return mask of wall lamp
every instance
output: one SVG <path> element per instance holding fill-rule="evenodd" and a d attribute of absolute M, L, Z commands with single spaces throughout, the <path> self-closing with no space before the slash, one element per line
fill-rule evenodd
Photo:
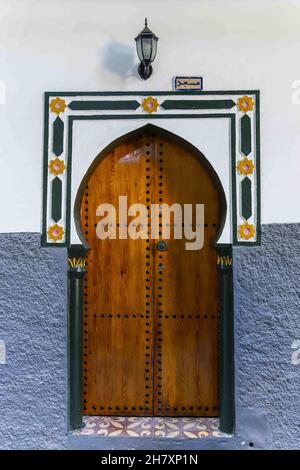
<path fill-rule="evenodd" d="M 157 48 L 158 37 L 148 28 L 147 19 L 145 17 L 145 26 L 144 28 L 135 39 L 136 43 L 137 54 L 141 62 L 140 63 L 138 69 L 139 74 L 142 79 L 146 80 L 151 76 L 152 72 L 152 66 L 151 64 L 154 60 L 156 56 Z"/>

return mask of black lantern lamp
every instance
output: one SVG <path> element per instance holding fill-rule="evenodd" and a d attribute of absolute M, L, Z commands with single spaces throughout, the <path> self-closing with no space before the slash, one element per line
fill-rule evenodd
<path fill-rule="evenodd" d="M 158 37 L 148 28 L 147 22 L 147 18 L 145 18 L 145 26 L 144 28 L 135 39 L 136 43 L 137 53 L 139 58 L 141 62 L 138 68 L 139 76 L 145 80 L 151 76 L 152 72 L 152 68 L 151 64 L 154 60 L 156 56 L 157 46 Z"/>

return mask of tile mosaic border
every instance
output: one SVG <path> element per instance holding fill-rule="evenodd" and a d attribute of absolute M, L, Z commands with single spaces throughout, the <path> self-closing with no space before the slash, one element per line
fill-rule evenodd
<path fill-rule="evenodd" d="M 96 416 L 83 416 L 84 427 L 82 429 L 73 433 L 75 435 L 85 436 L 110 437 L 132 437 L 180 439 L 193 439 L 231 437 L 231 435 L 223 433 L 219 430 L 219 418 L 198 418 L 182 417 L 178 418 L 162 417 L 118 417 Z"/>

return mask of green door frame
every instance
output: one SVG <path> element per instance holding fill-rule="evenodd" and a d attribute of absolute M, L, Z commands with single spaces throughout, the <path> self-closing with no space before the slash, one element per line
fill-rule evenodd
<path fill-rule="evenodd" d="M 82 426 L 82 389 L 83 351 L 82 340 L 84 297 L 83 289 L 85 245 L 70 245 L 71 195 L 71 186 L 73 127 L 74 122 L 86 120 L 142 120 L 146 122 L 154 122 L 160 119 L 229 119 L 230 126 L 231 182 L 232 237 L 233 245 L 251 246 L 260 245 L 260 94 L 258 90 L 218 90 L 220 91 L 182 92 L 151 91 L 119 92 L 46 92 L 44 108 L 44 156 L 43 191 L 43 226 L 41 244 L 45 247 L 69 247 L 69 335 L 69 429 L 76 429 Z M 232 262 L 232 244 L 216 245 L 219 254 L 218 267 L 221 274 L 221 321 L 220 396 L 221 402 L 220 429 L 231 434 L 234 429 L 234 335 Z M 251 191 L 255 189 L 256 229 L 256 238 L 252 240 L 240 240 L 237 235 L 238 219 L 241 224 L 241 215 L 237 220 L 237 197 L 240 193 L 237 189 L 237 160 L 248 155 L 251 150 L 255 152 L 255 177 Z M 65 173 L 65 180 L 59 174 L 54 182 L 49 166 L 53 158 L 53 152 L 57 157 L 66 159 L 68 165 L 60 173 Z M 152 95 L 159 98 L 160 108 L 158 113 L 141 113 L 143 98 Z M 248 216 L 250 200 L 249 182 L 244 174 L 243 181 L 247 183 L 239 187 L 242 194 L 242 208 Z M 53 217 L 61 221 L 64 237 L 53 240 L 49 235 L 49 231 L 52 227 Z M 58 96 L 68 106 L 58 112 L 51 108 L 51 104 Z M 246 109 L 239 103 L 249 95 L 253 108 Z M 62 189 L 64 184 L 66 189 L 65 218 L 63 223 Z M 47 204 L 50 199 L 53 205 Z M 252 150 L 250 142 L 254 142 Z M 66 155 L 62 153 L 67 149 Z"/>
<path fill-rule="evenodd" d="M 83 334 L 84 294 L 84 276 L 86 272 L 84 260 L 89 246 L 84 245 L 72 245 L 68 248 L 69 258 L 69 309 L 68 313 L 69 333 L 69 424 L 70 431 L 82 427 L 83 404 L 83 359 L 84 355 Z M 221 279 L 221 320 L 220 355 L 220 430 L 229 434 L 233 434 L 235 417 L 234 408 L 234 341 L 232 257 L 232 244 L 216 244 L 215 248 L 219 254 L 217 264 Z M 142 130 L 138 129 L 118 138 L 99 154 L 87 172 L 78 191 L 75 204 L 75 222 L 78 233 L 84 244 L 84 234 L 82 233 L 80 211 L 82 194 L 88 180 L 95 167 L 117 146 Z M 148 124 L 143 129 L 169 137 L 190 149 L 191 152 L 201 155 L 218 188 L 221 199 L 222 221 L 219 236 L 222 232 L 226 215 L 226 202 L 224 192 L 220 180 L 212 167 L 199 150 L 183 139 L 167 131 Z"/>
<path fill-rule="evenodd" d="M 71 245 L 68 250 L 69 256 L 69 288 L 68 293 L 69 297 L 68 320 L 69 370 L 69 429 L 74 430 L 83 427 L 83 357 L 84 353 L 83 336 L 84 292 L 84 276 L 86 272 L 84 261 L 87 249 L 82 245 Z M 234 432 L 235 413 L 234 392 L 234 319 L 233 296 L 232 249 L 232 244 L 215 245 L 218 252 L 218 268 L 221 275 L 221 324 L 220 347 L 220 431 L 231 434 Z"/>

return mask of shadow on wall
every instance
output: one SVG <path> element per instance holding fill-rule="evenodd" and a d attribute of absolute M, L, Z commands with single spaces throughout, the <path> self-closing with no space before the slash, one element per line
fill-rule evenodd
<path fill-rule="evenodd" d="M 134 48 L 112 40 L 109 44 L 100 51 L 102 65 L 100 65 L 110 72 L 122 78 L 137 77 L 137 66 L 135 62 L 135 50 Z"/>

